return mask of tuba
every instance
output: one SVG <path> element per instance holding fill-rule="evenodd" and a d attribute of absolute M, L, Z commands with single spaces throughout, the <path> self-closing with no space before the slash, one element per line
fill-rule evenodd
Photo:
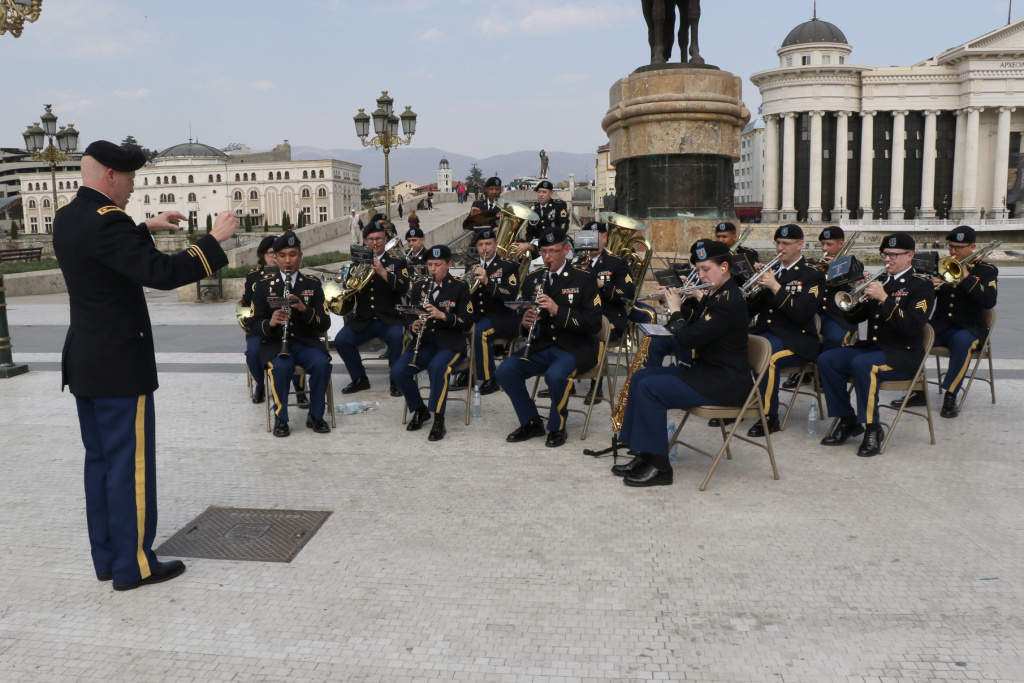
<path fill-rule="evenodd" d="M 647 229 L 645 224 L 637 220 L 621 214 L 609 212 L 598 212 L 595 216 L 596 221 L 606 223 L 608 227 L 608 240 L 605 248 L 611 253 L 627 261 L 631 277 L 636 286 L 636 292 L 630 306 L 634 304 L 643 282 L 654 251 L 653 245 L 646 238 L 643 233 Z M 641 247 L 641 251 L 637 251 L 637 247 Z"/>
<path fill-rule="evenodd" d="M 513 250 L 512 246 L 523 223 L 539 221 L 539 216 L 532 210 L 523 204 L 505 199 L 499 198 L 496 201 L 501 213 L 497 230 L 496 251 L 501 258 L 508 259 Z M 520 282 L 529 271 L 533 258 L 529 253 L 522 257 L 519 273 Z"/>

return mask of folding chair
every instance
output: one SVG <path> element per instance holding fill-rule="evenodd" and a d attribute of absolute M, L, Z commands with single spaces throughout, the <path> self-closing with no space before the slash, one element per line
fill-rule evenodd
<path fill-rule="evenodd" d="M 469 351 L 467 356 L 452 367 L 451 375 L 464 372 L 468 374 L 468 379 L 464 397 L 449 395 L 446 401 L 456 401 L 465 403 L 465 424 L 469 426 L 471 417 L 471 405 L 472 393 L 476 378 L 475 369 L 475 350 L 472 342 L 475 324 L 468 333 L 468 343 Z M 409 413 L 407 401 L 403 401 L 403 412 L 402 425 L 407 423 Z M 419 372 L 416 376 L 417 388 L 419 388 Z M 450 385 L 446 390 L 451 391 Z"/>
<path fill-rule="evenodd" d="M 607 360 L 607 354 L 611 329 L 610 323 L 606 317 L 602 315 L 602 323 L 601 330 L 593 336 L 599 343 L 599 352 L 597 364 L 589 370 L 570 379 L 570 383 L 575 380 L 581 380 L 592 379 L 599 380 L 603 377 L 610 376 Z M 577 413 L 586 416 L 580 440 L 585 441 L 593 408 L 597 403 L 606 402 L 610 405 L 614 399 L 614 392 L 610 393 L 608 397 L 597 397 L 596 392 L 587 410 L 572 408 L 567 408 L 568 412 Z M 536 376 L 531 398 L 535 399 L 541 376 Z M 551 406 L 538 406 L 538 410 L 549 410 Z"/>
<path fill-rule="evenodd" d="M 742 406 L 734 407 L 712 406 L 699 406 L 686 410 L 683 419 L 669 443 L 669 449 L 676 443 L 712 458 L 713 462 L 699 490 L 704 491 L 723 454 L 727 454 L 728 459 L 732 459 L 730 442 L 735 438 L 756 446 L 767 451 L 775 480 L 779 479 L 770 433 L 759 388 L 760 382 L 767 370 L 772 353 L 770 342 L 765 338 L 755 335 L 748 335 L 748 359 L 754 378 L 753 386 Z M 716 455 L 678 439 L 680 433 L 691 415 L 701 418 L 719 418 L 723 444 Z M 765 432 L 765 444 L 736 433 L 742 420 L 747 417 L 755 417 L 760 420 Z M 734 420 L 728 433 L 725 428 L 725 420 L 730 418 Z"/>
<path fill-rule="evenodd" d="M 794 405 L 799 395 L 811 396 L 817 401 L 819 416 L 824 414 L 821 396 L 821 385 L 816 362 L 811 361 L 799 366 L 783 367 L 777 367 L 775 371 L 781 375 L 799 374 L 795 390 L 785 389 L 780 387 L 780 391 L 791 391 L 792 395 L 789 401 L 785 406 L 786 413 L 780 425 L 780 431 L 784 431 L 788 422 Z M 803 384 L 806 375 L 811 375 L 813 391 L 804 389 Z M 820 337 L 821 322 L 817 313 L 814 318 L 816 330 Z"/>
<path fill-rule="evenodd" d="M 988 328 L 988 333 L 978 348 L 970 354 L 970 358 L 973 362 L 970 377 L 967 384 L 964 388 L 957 409 L 962 410 L 968 393 L 972 384 L 975 379 L 989 384 L 992 404 L 996 403 L 994 384 L 994 375 L 991 348 L 991 341 L 996 321 L 996 314 L 994 309 L 988 309 L 983 311 L 985 322 Z M 941 383 L 945 374 L 941 370 L 939 357 L 949 358 L 950 352 L 947 347 L 933 347 L 930 354 L 935 357 L 938 380 L 928 382 L 937 385 L 941 393 Z M 983 359 L 987 360 L 989 377 L 976 377 L 980 363 Z"/>

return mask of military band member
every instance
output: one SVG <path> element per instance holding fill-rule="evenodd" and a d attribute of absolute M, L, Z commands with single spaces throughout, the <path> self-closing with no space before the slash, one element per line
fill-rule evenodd
<path fill-rule="evenodd" d="M 75 398 L 82 441 L 85 449 L 84 486 L 88 535 L 96 579 L 113 582 L 113 590 L 128 590 L 173 579 L 186 571 L 181 560 L 159 561 L 152 548 L 157 526 L 157 507 L 154 393 L 159 385 L 153 335 L 143 286 L 169 290 L 200 280 L 227 265 L 228 259 L 220 245 L 237 231 L 239 217 L 229 210 L 218 215 L 210 234 L 204 234 L 189 248 L 175 255 L 159 252 L 149 231 L 175 229 L 186 216 L 167 211 L 137 226 L 124 210 L 133 191 L 136 171 L 146 164 L 145 155 L 103 140 L 90 143 L 81 159 L 82 185 L 71 202 L 57 211 L 53 225 L 53 248 L 67 286 L 71 317 L 61 357 L 62 383 Z"/>
<path fill-rule="evenodd" d="M 391 370 L 391 378 L 405 397 L 408 408 L 412 415 L 406 427 L 409 432 L 419 430 L 434 415 L 433 424 L 427 440 L 438 441 L 445 437 L 445 411 L 449 380 L 453 369 L 466 355 L 467 333 L 473 325 L 472 316 L 473 310 L 468 287 L 464 281 L 452 277 L 449 272 L 452 264 L 450 248 L 440 245 L 429 248 L 427 257 L 428 279 L 417 281 L 412 287 L 410 300 L 427 313 L 426 319 L 413 318 L 409 328 L 414 340 L 425 325 L 417 353 L 413 341 Z M 430 395 L 426 406 L 421 398 L 416 381 L 416 374 L 425 367 L 430 379 Z"/>
<path fill-rule="evenodd" d="M 828 415 L 840 418 L 833 431 L 820 442 L 827 446 L 839 446 L 855 435 L 865 434 L 857 455 L 864 457 L 877 455 L 883 438 L 882 428 L 878 420 L 878 382 L 909 380 L 917 370 L 924 356 L 924 332 L 935 298 L 934 286 L 927 277 L 915 275 L 912 266 L 915 249 L 914 238 L 907 233 L 894 233 L 883 238 L 880 246 L 886 275 L 867 285 L 858 303 L 846 314 L 851 323 L 868 322 L 867 337 L 853 345 L 827 351 L 818 358 L 818 370 L 827 402 Z M 852 375 L 857 398 L 857 409 L 852 408 L 846 379 Z"/>
<path fill-rule="evenodd" d="M 565 201 L 553 198 L 553 184 L 547 180 L 542 180 L 536 185 L 537 201 L 532 208 L 539 217 L 538 221 L 528 223 L 522 237 L 517 238 L 515 256 L 518 260 L 528 253 L 535 257 L 538 253 L 537 240 L 541 232 L 549 228 L 555 228 L 564 232 L 568 230 L 570 221 L 568 207 Z"/>
<path fill-rule="evenodd" d="M 525 279 L 522 289 L 522 299 L 537 301 L 540 311 L 526 308 L 522 318 L 522 335 L 528 334 L 534 322 L 534 339 L 530 344 L 528 358 L 524 358 L 525 344 L 498 367 L 496 374 L 499 385 L 509 395 L 521 426 L 508 435 L 507 442 L 520 442 L 545 434 L 544 424 L 526 386 L 527 379 L 543 373 L 552 400 L 547 425 L 546 447 L 562 446 L 566 439 L 565 425 L 569 392 L 574 376 L 595 366 L 599 357 L 599 342 L 592 337 L 601 330 L 602 318 L 596 282 L 590 274 L 571 265 L 567 259 L 569 248 L 566 233 L 556 228 L 547 228 L 539 235 L 540 251 L 546 267 L 532 272 Z"/>
<path fill-rule="evenodd" d="M 691 361 L 693 357 L 693 350 L 683 347 L 674 336 L 672 337 L 654 337 L 650 340 L 648 350 L 648 358 L 644 367 L 663 367 L 665 358 L 671 354 L 675 355 L 677 361 L 685 363 Z M 691 262 L 697 250 L 707 247 L 713 240 L 706 238 L 702 238 L 693 242 L 690 248 Z M 692 295 L 695 301 L 699 302 L 702 293 L 698 291 Z M 708 425 L 712 426 L 718 426 L 718 418 L 712 418 Z M 734 270 L 732 267 L 730 271 L 735 280 Z M 658 301 L 664 303 L 664 297 Z M 735 264 L 735 258 L 731 263 Z"/>
<path fill-rule="evenodd" d="M 407 248 L 407 262 L 411 269 L 411 272 L 419 276 L 426 276 L 426 265 L 427 251 L 424 245 L 425 239 L 425 235 L 421 228 L 417 227 L 413 227 L 406 231 L 405 237 Z"/>
<path fill-rule="evenodd" d="M 976 351 L 988 333 L 983 311 L 996 307 L 998 268 L 990 263 L 979 261 L 963 267 L 966 274 L 956 286 L 936 277 L 930 278 L 936 290 L 935 307 L 931 322 L 935 332 L 935 346 L 946 347 L 950 349 L 950 362 L 941 384 L 944 395 L 940 416 L 947 418 L 958 417 L 957 396 L 969 366 L 972 353 Z M 946 235 L 950 256 L 962 262 L 976 250 L 976 231 L 970 226 L 959 226 Z M 914 392 L 907 403 L 911 406 L 926 406 L 925 398 L 921 392 Z M 893 405 L 898 406 L 902 400 L 896 400 Z"/>
<path fill-rule="evenodd" d="M 367 285 L 357 293 L 354 311 L 345 319 L 345 325 L 335 337 L 334 344 L 351 378 L 351 382 L 340 391 L 345 395 L 368 389 L 370 384 L 357 347 L 375 337 L 383 339 L 387 347 L 389 368 L 393 368 L 402 351 L 403 335 L 403 321 L 395 309 L 409 289 L 410 279 L 408 264 L 392 257 L 384 248 L 387 238 L 383 227 L 378 223 L 371 223 L 364 231 L 364 244 L 374 250 L 373 270 L 374 274 Z M 402 395 L 395 384 L 391 381 L 390 392 L 392 396 Z"/>
<path fill-rule="evenodd" d="M 694 359 L 686 366 L 650 367 L 639 370 L 631 377 L 628 400 L 619 439 L 637 454 L 628 464 L 613 466 L 612 473 L 624 477 L 625 485 L 639 487 L 673 484 L 673 471 L 668 457 L 669 447 L 665 426 L 668 410 L 706 405 L 741 406 L 753 388 L 747 351 L 749 317 L 743 295 L 730 273 L 733 258 L 726 246 L 719 242 L 709 242 L 695 250 L 691 260 L 700 272 L 701 283 L 714 285 L 709 291 L 689 293 L 685 304 L 678 290 L 666 291 L 665 298 L 671 314 L 668 328 L 681 345 L 695 350 Z"/>
<path fill-rule="evenodd" d="M 760 268 L 755 275 L 763 289 L 748 299 L 750 315 L 754 320 L 750 332 L 766 338 L 771 344 L 772 354 L 768 369 L 760 386 L 769 430 L 772 434 L 781 429 L 778 417 L 778 393 L 781 380 L 776 368 L 800 365 L 817 358 L 820 348 L 820 342 L 814 321 L 823 292 L 825 277 L 821 271 L 806 263 L 801 253 L 804 246 L 803 230 L 794 223 L 778 227 L 774 236 L 777 254 L 781 256 L 781 271 L 776 275 L 773 269 Z M 764 437 L 764 425 L 759 421 L 746 433 L 751 437 Z"/>
<path fill-rule="evenodd" d="M 290 433 L 287 398 L 288 385 L 293 379 L 297 364 L 306 371 L 309 393 L 309 406 L 306 426 L 318 433 L 327 433 L 331 430 L 324 418 L 326 392 L 331 370 L 330 353 L 321 338 L 330 328 L 330 317 L 319 278 L 302 274 L 299 270 L 302 262 L 301 241 L 290 229 L 276 239 L 273 246 L 281 272 L 266 275 L 256 284 L 253 294 L 254 317 L 251 323 L 261 336 L 260 357 L 264 367 L 268 367 L 271 373 L 275 420 L 273 431 L 274 436 L 286 438 Z M 289 282 L 291 307 L 272 307 L 270 297 L 283 297 L 285 277 Z M 286 321 L 289 358 L 281 357 Z"/>
<path fill-rule="evenodd" d="M 485 228 L 477 231 L 477 249 L 480 261 L 473 267 L 477 280 L 482 284 L 472 296 L 473 312 L 476 326 L 473 339 L 477 377 L 482 380 L 479 389 L 484 396 L 500 390 L 496 379 L 493 341 L 497 339 L 512 340 L 517 336 L 519 327 L 518 312 L 505 306 L 505 302 L 516 300 L 519 292 L 518 272 L 520 264 L 499 258 L 496 250 L 497 236 L 494 228 Z"/>
<path fill-rule="evenodd" d="M 255 404 L 263 403 L 265 399 L 265 393 L 263 365 L 260 361 L 259 352 L 261 337 L 250 320 L 249 329 L 246 335 L 246 349 L 245 353 L 246 363 L 254 384 L 254 389 L 251 401 Z M 275 236 L 267 236 L 259 244 L 257 248 L 257 256 L 258 266 L 249 271 L 246 275 L 243 287 L 243 295 L 238 304 L 252 308 L 252 296 L 256 283 L 264 277 L 264 266 L 276 266 L 273 247 Z"/>
<path fill-rule="evenodd" d="M 485 198 L 473 202 L 470 211 L 471 216 L 484 212 L 490 212 L 499 211 L 497 201 L 501 197 L 502 191 L 502 183 L 499 177 L 489 177 L 484 185 L 484 190 Z"/>
<path fill-rule="evenodd" d="M 724 243 L 732 251 L 738 240 L 738 235 L 736 225 L 730 222 L 721 222 L 716 227 L 715 240 Z M 740 245 L 733 250 L 734 258 L 734 264 L 744 258 L 752 266 L 759 263 L 759 253 L 754 249 Z M 739 273 L 734 266 L 732 273 L 738 284 L 742 286 L 749 276 Z"/>

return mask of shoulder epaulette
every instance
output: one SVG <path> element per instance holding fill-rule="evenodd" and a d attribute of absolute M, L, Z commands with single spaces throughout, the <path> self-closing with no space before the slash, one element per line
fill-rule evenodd
<path fill-rule="evenodd" d="M 915 272 L 914 271 L 913 276 L 931 283 L 931 275 L 920 273 Z"/>
<path fill-rule="evenodd" d="M 540 271 L 542 271 L 547 270 L 546 266 L 541 266 L 529 272 L 528 275 L 531 275 Z"/>
<path fill-rule="evenodd" d="M 108 213 L 115 211 L 125 213 L 124 210 L 117 206 L 113 205 L 108 205 L 110 206 L 105 206 L 98 209 L 97 212 L 100 215 L 105 215 Z"/>
<path fill-rule="evenodd" d="M 584 273 L 589 273 L 590 271 L 580 266 L 575 263 L 574 263 L 570 265 L 578 271 Z"/>
<path fill-rule="evenodd" d="M 258 266 L 257 266 L 248 271 L 247 275 L 258 272 L 260 271 L 260 267 Z"/>

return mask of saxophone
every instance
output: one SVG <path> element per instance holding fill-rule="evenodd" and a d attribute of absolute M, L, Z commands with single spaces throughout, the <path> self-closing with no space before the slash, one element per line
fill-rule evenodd
<path fill-rule="evenodd" d="M 619 442 L 617 437 L 622 427 L 629 395 L 630 380 L 636 371 L 643 368 L 648 359 L 651 337 L 644 334 L 626 374 L 622 385 L 618 392 L 611 410 L 610 418 L 612 423 L 612 444 L 610 448 L 599 450 L 584 449 L 584 454 L 596 457 L 612 453 L 613 461 L 617 462 Z"/>

